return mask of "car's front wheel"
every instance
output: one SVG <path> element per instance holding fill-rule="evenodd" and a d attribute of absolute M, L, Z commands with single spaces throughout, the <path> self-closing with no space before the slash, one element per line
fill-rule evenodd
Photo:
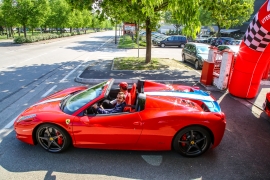
<path fill-rule="evenodd" d="M 200 69 L 199 62 L 197 59 L 195 62 L 195 66 L 194 64 L 196 70 L 199 70 Z"/>
<path fill-rule="evenodd" d="M 183 156 L 192 157 L 198 156 L 204 153 L 209 149 L 211 142 L 211 138 L 209 133 L 205 128 L 197 126 L 192 126 L 183 129 L 178 132 L 174 139 L 173 144 L 174 149 Z"/>
<path fill-rule="evenodd" d="M 54 153 L 61 152 L 65 150 L 69 147 L 71 143 L 71 139 L 69 135 L 65 130 L 58 126 L 51 124 L 44 124 L 39 127 L 38 128 L 36 132 L 36 138 L 39 144 L 46 150 Z"/>
<path fill-rule="evenodd" d="M 165 46 L 165 44 L 161 44 L 161 47 L 164 48 Z"/>
<path fill-rule="evenodd" d="M 182 61 L 185 62 L 186 62 L 185 54 L 182 54 Z"/>

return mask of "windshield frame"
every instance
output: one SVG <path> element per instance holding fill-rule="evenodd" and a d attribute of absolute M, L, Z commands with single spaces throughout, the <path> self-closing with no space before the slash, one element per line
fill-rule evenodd
<path fill-rule="evenodd" d="M 64 113 L 72 115 L 72 114 L 76 115 L 80 113 L 87 105 L 87 108 L 89 104 L 92 104 L 102 98 L 106 98 L 108 95 L 112 85 L 114 81 L 114 79 L 110 79 L 112 80 L 102 82 L 87 89 L 73 95 L 68 98 L 65 103 L 62 110 Z"/>

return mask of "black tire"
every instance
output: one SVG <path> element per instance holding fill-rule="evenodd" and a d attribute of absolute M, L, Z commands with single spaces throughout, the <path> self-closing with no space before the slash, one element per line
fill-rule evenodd
<path fill-rule="evenodd" d="M 173 148 L 180 154 L 187 157 L 195 157 L 201 155 L 206 152 L 209 148 L 211 143 L 211 138 L 209 132 L 205 129 L 201 127 L 197 126 L 193 126 L 182 129 L 178 132 L 173 141 Z"/>
<path fill-rule="evenodd" d="M 200 61 L 196 60 L 194 66 L 196 70 L 199 70 L 200 69 L 199 62 Z"/>
<path fill-rule="evenodd" d="M 163 44 L 162 42 L 161 47 L 164 48 L 165 46 L 164 42 Z"/>
<path fill-rule="evenodd" d="M 186 45 L 182 44 L 181 43 L 180 48 L 184 48 L 184 46 Z"/>
<path fill-rule="evenodd" d="M 56 125 L 50 124 L 44 124 L 39 127 L 38 128 L 36 132 L 36 138 L 38 143 L 46 150 L 53 153 L 56 153 L 64 151 L 69 147 L 71 143 L 71 139 L 69 135 L 65 130 L 60 127 Z"/>
<path fill-rule="evenodd" d="M 185 62 L 186 62 L 185 54 L 182 54 L 182 61 Z"/>

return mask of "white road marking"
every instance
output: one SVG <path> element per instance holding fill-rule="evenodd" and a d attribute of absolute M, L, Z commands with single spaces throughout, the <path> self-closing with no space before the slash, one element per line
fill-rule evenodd
<path fill-rule="evenodd" d="M 58 85 L 54 85 L 54 86 L 42 95 L 41 97 L 45 97 L 46 96 L 54 90 L 57 86 Z"/>
<path fill-rule="evenodd" d="M 12 127 L 15 121 L 22 112 L 20 113 L 19 114 L 19 115 L 10 122 L 4 127 L 4 129 L 8 129 Z"/>
<path fill-rule="evenodd" d="M 4 138 L 5 137 L 11 132 L 14 130 L 12 129 L 1 129 L 0 132 L 0 144 Z"/>
<path fill-rule="evenodd" d="M 80 67 L 83 63 L 82 63 L 79 65 L 68 74 L 61 80 L 60 79 L 60 83 L 65 81 L 70 75 Z"/>
<path fill-rule="evenodd" d="M 47 54 L 48 53 L 44 53 L 38 56 L 36 56 L 32 58 L 30 58 L 21 62 L 22 64 L 22 62 L 26 62 L 30 60 L 34 59 L 38 57 L 40 57 Z"/>

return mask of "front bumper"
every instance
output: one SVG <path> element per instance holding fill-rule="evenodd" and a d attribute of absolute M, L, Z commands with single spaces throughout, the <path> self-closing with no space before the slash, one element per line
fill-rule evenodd
<path fill-rule="evenodd" d="M 18 125 L 14 125 L 14 129 L 16 133 L 16 138 L 28 144 L 35 145 L 35 143 L 34 143 L 32 134 L 33 132 L 33 128 L 28 128 L 24 126 L 23 127 L 17 124 Z"/>

